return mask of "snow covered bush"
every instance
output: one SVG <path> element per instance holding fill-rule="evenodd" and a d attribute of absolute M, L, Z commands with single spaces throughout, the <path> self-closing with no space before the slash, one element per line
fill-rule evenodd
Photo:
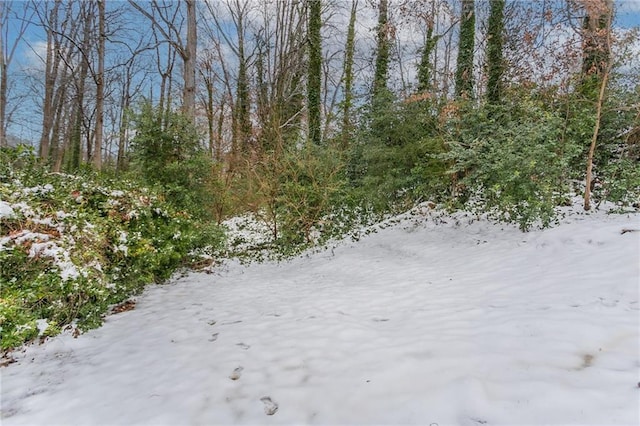
<path fill-rule="evenodd" d="M 223 235 L 221 229 L 212 225 L 201 225 L 184 213 L 177 213 L 157 195 L 130 182 L 102 182 L 94 177 L 39 172 L 36 162 L 28 151 L 5 149 L 0 152 L 0 309 L 0 324 L 3 349 L 14 347 L 39 336 L 55 334 L 63 327 L 74 322 L 83 330 L 98 326 L 109 305 L 117 303 L 142 290 L 146 284 L 165 280 L 179 267 L 198 256 L 198 251 L 208 247 L 209 253 L 221 245 Z"/>

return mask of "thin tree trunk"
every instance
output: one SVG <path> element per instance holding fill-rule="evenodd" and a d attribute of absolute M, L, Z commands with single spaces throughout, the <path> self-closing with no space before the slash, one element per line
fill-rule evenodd
<path fill-rule="evenodd" d="M 34 12 L 28 17 L 28 9 L 25 4 L 22 7 L 22 16 L 18 17 L 16 11 L 11 11 L 16 2 L 5 1 L 5 2 L 0 1 L 0 146 L 7 146 L 6 134 L 8 123 L 10 116 L 7 112 L 9 78 L 7 74 L 15 54 L 20 41 L 23 37 L 29 26 Z M 20 21 L 18 29 L 10 33 L 8 28 L 9 16 L 12 12 L 16 14 L 16 20 Z"/>
<path fill-rule="evenodd" d="M 7 74 L 7 64 L 8 60 L 5 56 L 6 46 L 5 48 L 6 41 L 3 36 L 9 10 L 9 3 L 0 3 L 0 147 L 7 146 L 5 129 L 6 125 L 5 120 L 7 100 L 7 85 L 8 81 Z"/>
<path fill-rule="evenodd" d="M 5 120 L 7 100 L 7 88 L 8 80 L 6 72 L 7 72 L 7 65 L 5 60 L 4 47 L 4 41 L 2 36 L 3 30 L 1 23 L 2 21 L 2 13 L 0 10 L 0 147 L 7 146 L 6 137 L 6 131 L 5 133 L 6 125 Z M 5 7 L 1 3 L 0 8 Z"/>
<path fill-rule="evenodd" d="M 73 128 L 69 125 L 62 127 L 66 123 L 70 123 L 75 115 L 76 104 L 71 102 L 60 102 L 57 107 L 58 113 L 56 118 L 52 135 L 52 139 L 58 147 L 53 170 L 58 173 L 63 169 L 65 158 L 68 154 L 70 149 L 71 141 L 73 134 Z"/>
<path fill-rule="evenodd" d="M 51 146 L 47 157 L 40 157 L 45 160 L 52 163 L 54 172 L 60 172 L 61 170 L 66 148 L 66 138 L 64 146 L 60 146 L 61 138 L 61 131 L 65 117 L 69 115 L 68 113 L 69 107 L 66 107 L 67 112 L 65 115 L 65 104 L 64 100 L 66 96 L 68 88 L 67 85 L 62 85 L 56 94 L 55 99 L 52 105 L 55 105 L 55 109 L 52 118 L 52 125 L 50 137 Z"/>
<path fill-rule="evenodd" d="M 453 36 L 454 32 L 450 32 L 445 47 L 444 51 L 445 61 L 443 72 L 442 91 L 442 96 L 444 100 L 448 99 L 450 93 L 451 75 L 451 60 L 452 56 Z"/>
<path fill-rule="evenodd" d="M 213 159 L 215 157 L 215 122 L 214 107 L 215 103 L 214 94 L 214 87 L 212 81 L 205 81 L 206 85 L 207 97 L 206 102 L 207 124 L 209 140 L 209 152 Z"/>
<path fill-rule="evenodd" d="M 85 85 L 89 69 L 88 57 L 81 55 L 79 75 L 76 81 L 76 106 L 75 117 L 72 121 L 73 125 L 71 152 L 69 167 L 71 171 L 75 171 L 79 169 L 83 159 L 82 150 L 82 131 L 84 116 L 84 103 Z M 93 19 L 92 13 L 89 9 L 85 9 L 85 13 L 83 16 L 83 38 L 81 52 L 88 52 L 90 45 L 91 26 Z M 92 7 L 87 3 L 81 5 L 86 8 Z"/>
<path fill-rule="evenodd" d="M 602 75 L 597 75 L 601 80 L 596 106 L 596 114 L 594 128 L 588 155 L 586 173 L 584 201 L 584 209 L 588 211 L 591 207 L 590 202 L 593 165 L 593 161 L 602 118 L 602 112 L 606 91 L 608 81 L 612 66 L 612 62 L 610 53 L 612 42 L 611 25 L 613 17 L 613 4 L 612 0 L 605 0 L 607 9 L 606 19 L 604 27 L 602 30 L 606 32 L 606 38 L 605 45 L 600 47 L 603 51 L 594 54 L 602 58 L 602 62 L 594 65 L 601 71 Z"/>
<path fill-rule="evenodd" d="M 128 116 L 129 112 L 130 94 L 130 78 L 128 70 L 127 70 L 123 84 L 121 104 L 119 134 L 118 148 L 116 164 L 116 170 L 121 171 L 125 169 L 126 147 L 126 140 L 129 121 Z"/>
<path fill-rule="evenodd" d="M 54 39 L 53 32 L 57 25 L 59 8 L 62 0 L 56 0 L 48 18 L 47 39 L 47 51 L 45 65 L 45 89 L 43 103 L 43 113 L 42 132 L 39 147 L 39 154 L 41 159 L 48 161 L 51 138 L 51 130 L 53 126 L 53 121 L 54 107 L 53 102 L 54 92 L 59 66 L 60 58 L 54 58 L 54 52 L 58 51 L 59 47 L 59 43 Z"/>

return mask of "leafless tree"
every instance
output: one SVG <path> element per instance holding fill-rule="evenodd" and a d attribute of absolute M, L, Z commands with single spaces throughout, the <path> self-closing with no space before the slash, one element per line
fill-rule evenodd
<path fill-rule="evenodd" d="M 26 4 L 12 1 L 0 2 L 0 147 L 6 145 L 6 135 L 8 123 L 8 115 L 7 111 L 9 78 L 8 75 L 9 68 L 13 60 L 19 42 L 27 30 L 34 12 L 29 10 Z M 12 42 L 9 38 L 9 22 L 10 14 L 15 14 L 15 19 L 18 23 L 17 31 L 14 33 Z"/>
<path fill-rule="evenodd" d="M 195 79 L 195 66 L 197 58 L 196 0 L 183 0 L 186 7 L 187 35 L 184 41 L 182 21 L 177 22 L 178 8 L 175 8 L 165 0 L 161 2 L 154 0 L 150 2 L 128 1 L 138 11 L 147 18 L 153 27 L 161 34 L 165 41 L 172 46 L 183 61 L 183 110 L 195 123 L 195 90 L 196 86 Z"/>

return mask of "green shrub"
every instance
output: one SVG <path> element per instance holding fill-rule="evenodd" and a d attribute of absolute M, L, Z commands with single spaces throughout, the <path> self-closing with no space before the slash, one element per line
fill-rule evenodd
<path fill-rule="evenodd" d="M 334 204 L 339 203 L 339 197 L 344 188 L 343 169 L 343 163 L 338 153 L 330 149 L 313 146 L 308 146 L 300 151 L 291 150 L 286 153 L 282 162 L 282 171 L 279 177 L 279 189 L 276 212 L 283 230 L 281 237 L 288 243 L 312 243 L 320 238 L 321 227 L 326 233 L 332 225 L 327 215 L 332 209 Z M 318 235 L 313 235 L 315 230 Z"/>
<path fill-rule="evenodd" d="M 184 212 L 179 212 L 155 193 L 128 181 L 110 182 L 86 175 L 81 177 L 54 173 L 39 172 L 37 185 L 33 180 L 37 161 L 21 150 L 3 152 L 0 180 L 0 200 L 14 212 L 0 217 L 0 331 L 3 349 L 11 348 L 39 336 L 52 335 L 74 321 L 80 329 L 97 327 L 109 306 L 140 292 L 148 283 L 164 281 L 178 268 L 199 260 L 199 254 L 213 255 L 222 245 L 223 233 L 219 227 L 196 220 Z M 44 321 L 49 325 L 45 329 L 36 326 Z"/>
<path fill-rule="evenodd" d="M 498 219 L 518 223 L 523 231 L 539 220 L 544 227 L 548 225 L 556 218 L 555 208 L 569 192 L 567 177 L 570 171 L 569 165 L 574 159 L 577 150 L 562 140 L 563 120 L 533 103 L 524 103 L 503 108 L 484 107 L 467 113 L 456 132 L 452 133 L 444 159 L 452 162 L 451 174 L 457 177 L 461 192 L 460 201 L 475 210 L 493 213 Z"/>
<path fill-rule="evenodd" d="M 145 103 L 138 114 L 134 118 L 136 133 L 131 143 L 132 159 L 132 168 L 137 169 L 146 183 L 158 189 L 163 195 L 166 201 L 178 210 L 188 211 L 191 215 L 201 218 L 208 219 L 212 217 L 214 203 L 216 199 L 216 193 L 209 191 L 216 176 L 214 165 L 200 142 L 200 134 L 186 116 L 176 112 L 164 112 Z"/>
<path fill-rule="evenodd" d="M 365 115 L 365 123 L 353 150 L 349 172 L 352 185 L 364 192 L 374 208 L 380 211 L 398 211 L 405 210 L 421 199 L 442 197 L 448 186 L 445 164 L 440 155 L 444 150 L 444 143 L 439 134 L 437 121 L 431 103 L 427 100 L 401 102 L 384 98 L 378 100 Z"/>
<path fill-rule="evenodd" d="M 292 147 L 282 152 L 269 152 L 252 168 L 250 188 L 256 197 L 253 203 L 253 213 L 264 221 L 271 232 L 272 239 L 280 253 L 293 253 L 310 244 L 315 243 L 325 235 L 332 226 L 328 216 L 340 202 L 340 198 L 345 186 L 343 161 L 340 153 L 330 148 L 309 145 L 301 148 Z"/>

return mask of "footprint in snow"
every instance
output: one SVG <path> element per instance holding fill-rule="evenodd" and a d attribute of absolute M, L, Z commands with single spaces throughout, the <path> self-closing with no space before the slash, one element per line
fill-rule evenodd
<path fill-rule="evenodd" d="M 244 343 L 240 342 L 241 343 L 237 343 L 236 346 L 237 346 L 244 350 L 248 350 L 250 347 L 251 346 Z"/>
<path fill-rule="evenodd" d="M 272 415 L 276 413 L 279 407 L 277 403 L 273 401 L 270 397 L 266 396 L 260 399 L 260 401 L 264 403 L 264 410 L 266 415 Z"/>
<path fill-rule="evenodd" d="M 242 370 L 243 372 L 243 367 L 240 366 L 234 369 L 234 370 L 229 376 L 230 379 L 236 381 L 234 380 L 238 380 L 241 376 Z"/>
<path fill-rule="evenodd" d="M 217 340 L 219 333 L 215 333 L 209 338 L 209 342 L 213 342 Z"/>

